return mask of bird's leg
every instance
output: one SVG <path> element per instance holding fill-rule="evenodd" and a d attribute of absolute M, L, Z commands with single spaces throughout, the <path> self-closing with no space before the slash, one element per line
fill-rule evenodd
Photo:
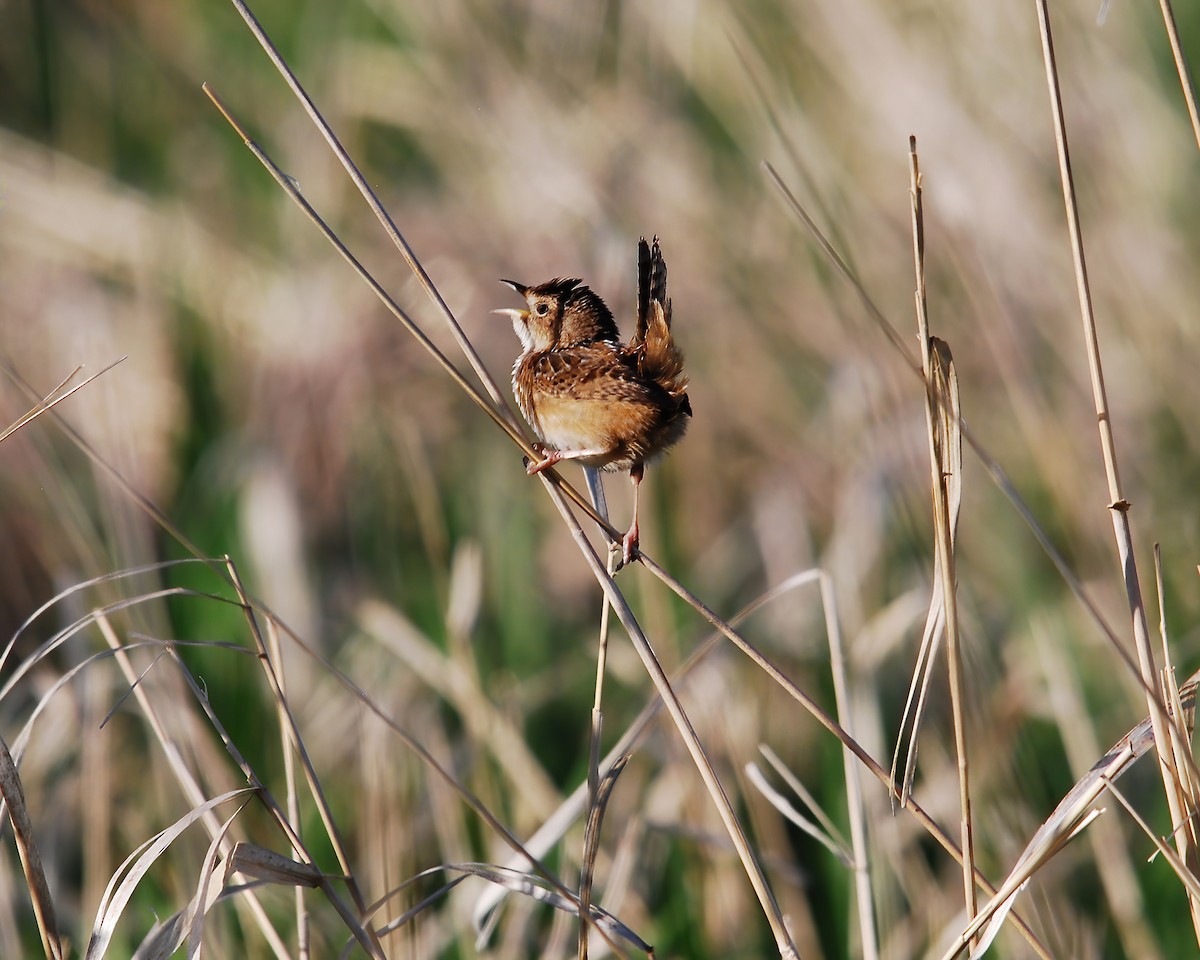
<path fill-rule="evenodd" d="M 622 540 L 622 554 L 623 564 L 628 565 L 637 554 L 640 536 L 638 520 L 638 508 L 640 485 L 644 475 L 644 463 L 636 463 L 630 469 L 630 478 L 634 488 L 633 518 L 630 526 Z"/>
<path fill-rule="evenodd" d="M 610 453 L 610 450 L 596 449 L 558 450 L 542 449 L 542 459 L 535 463 L 529 463 L 526 468 L 528 475 L 535 475 L 563 460 L 590 457 L 602 457 Z"/>

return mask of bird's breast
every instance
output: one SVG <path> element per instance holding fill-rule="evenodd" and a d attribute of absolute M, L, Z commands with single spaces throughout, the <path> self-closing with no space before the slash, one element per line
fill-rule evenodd
<path fill-rule="evenodd" d="M 526 420 L 538 435 L 543 436 L 538 420 L 537 411 L 534 398 L 534 380 L 531 354 L 525 353 L 520 356 L 515 363 L 512 372 L 512 387 L 514 396 L 522 413 Z"/>

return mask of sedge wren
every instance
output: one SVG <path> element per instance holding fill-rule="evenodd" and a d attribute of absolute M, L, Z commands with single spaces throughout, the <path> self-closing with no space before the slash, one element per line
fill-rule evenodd
<path fill-rule="evenodd" d="M 523 349 L 512 370 L 513 392 L 523 414 L 542 442 L 540 460 L 527 466 L 531 476 L 567 458 L 606 471 L 628 471 L 634 487 L 633 520 L 622 540 L 622 560 L 628 564 L 636 554 L 639 540 L 638 493 L 647 462 L 660 455 L 682 438 L 692 414 L 682 356 L 671 335 L 671 302 L 666 296 L 666 268 L 656 236 L 650 246 L 643 237 L 638 243 L 638 291 L 636 328 L 629 344 L 622 344 L 612 313 L 598 295 L 576 278 L 558 278 L 530 287 L 511 280 L 501 280 L 525 298 L 528 310 L 506 309 L 494 311 L 510 316 Z"/>

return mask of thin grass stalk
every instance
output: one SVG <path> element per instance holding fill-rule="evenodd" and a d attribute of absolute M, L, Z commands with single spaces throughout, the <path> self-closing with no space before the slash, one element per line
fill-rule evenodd
<path fill-rule="evenodd" d="M 303 837 L 302 824 L 296 773 L 296 759 L 286 731 L 286 719 L 277 703 L 278 717 L 278 729 L 286 789 L 286 814 L 297 835 Z M 309 916 L 305 904 L 303 888 L 298 885 L 293 890 L 298 954 L 300 960 L 308 960 L 310 948 Z M 268 620 L 266 634 L 269 655 L 274 665 L 283 701 L 287 699 L 287 685 L 279 633 L 272 620 Z M 299 857 L 301 853 L 293 848 L 294 856 Z"/>
<path fill-rule="evenodd" d="M 1145 960 L 1161 960 L 1161 955 L 1148 924 L 1131 850 L 1122 835 L 1118 820 L 1101 817 L 1087 833 L 1093 851 L 1093 858 L 1111 918 L 1127 956 Z M 1069 660 L 1069 653 L 1062 643 L 1054 626 L 1035 619 L 1030 631 L 1048 695 L 1047 704 L 1053 713 L 1071 770 L 1085 770 L 1104 754 L 1093 717 L 1084 702 L 1079 679 Z"/>
<path fill-rule="evenodd" d="M 12 824 L 14 839 L 24 873 L 44 952 L 48 960 L 62 960 L 66 956 L 59 933 L 56 912 L 37 844 L 17 765 L 4 740 L 0 737 L 0 796 L 3 800 Z"/>
<path fill-rule="evenodd" d="M 565 833 L 569 824 L 582 815 L 586 818 L 590 785 L 586 782 L 576 788 L 560 805 L 527 842 L 527 846 L 533 849 L 547 850 Z M 635 748 L 663 708 L 662 699 L 653 694 L 601 761 L 599 767 L 601 771 L 609 770 Z M 814 570 L 794 575 L 748 604 L 734 615 L 731 622 L 737 624 L 777 597 L 815 579 L 818 575 Z M 715 649 L 723 638 L 715 631 L 694 648 L 670 678 L 673 687 L 685 682 L 692 671 Z M 503 895 L 492 888 L 482 894 L 475 908 L 474 919 L 478 927 Z"/>
<path fill-rule="evenodd" d="M 599 762 L 603 722 L 602 699 L 607 657 L 607 652 L 610 630 L 610 606 L 606 597 L 602 601 L 601 619 L 598 640 L 596 674 L 589 756 L 588 779 L 589 792 L 594 800 L 599 788 Z M 616 554 L 610 550 L 607 565 L 608 576 L 614 576 Z"/>
<path fill-rule="evenodd" d="M 717 809 L 772 930 L 782 960 L 798 960 L 799 956 L 762 868 L 736 815 L 727 794 L 707 756 L 691 722 L 671 687 L 670 682 L 622 593 L 600 560 L 562 494 L 554 485 L 547 483 L 546 487 L 585 559 L 625 629 L 675 724 Z"/>
<path fill-rule="evenodd" d="M 870 879 L 870 855 L 867 843 L 866 810 L 859 769 L 850 751 L 843 749 L 843 766 L 847 797 L 847 807 L 853 855 L 854 880 L 857 897 L 862 956 L 866 960 L 877 960 L 879 953 L 873 894 Z M 838 720 L 849 736 L 853 737 L 853 705 L 849 692 L 848 673 L 833 580 L 822 570 L 818 578 L 830 653 L 830 667 Z"/>
<path fill-rule="evenodd" d="M 919 735 L 926 709 L 935 660 L 940 649 L 942 636 L 944 632 L 945 610 L 942 594 L 943 590 L 940 569 L 935 567 L 930 604 L 918 648 L 904 706 L 901 713 L 890 773 L 891 780 L 895 784 L 901 753 L 906 754 L 900 789 L 900 808 L 905 806 L 912 792 L 916 774 L 919 745 Z"/>
<path fill-rule="evenodd" d="M 603 721 L 602 710 L 602 700 L 610 626 L 610 606 L 605 596 L 601 598 L 601 618 L 598 637 L 597 660 L 588 771 L 589 805 L 594 803 L 599 791 L 599 762 Z M 606 521 L 609 519 L 602 477 L 598 468 L 584 466 L 584 472 L 586 484 L 596 513 Z M 606 568 L 611 577 L 616 571 L 617 555 L 610 549 Z"/>
<path fill-rule="evenodd" d="M 253 600 L 254 609 L 271 619 L 307 654 L 380 719 L 432 770 L 456 791 L 468 806 L 519 855 L 564 897 L 576 903 L 575 896 L 558 882 L 553 873 L 537 858 L 531 855 L 508 829 L 475 797 L 460 784 L 419 742 L 374 705 L 362 690 L 331 663 L 319 655 L 260 601 Z M 55 410 L 52 415 L 71 441 L 99 467 L 163 530 L 197 559 L 218 573 L 222 573 L 224 561 L 206 557 L 191 540 L 182 533 L 151 500 L 142 494 Z M 246 893 L 279 956 L 287 957 L 286 949 L 267 921 L 252 893 Z M 119 651 L 118 656 L 133 691 L 140 699 L 149 718 L 153 713 L 127 660 Z M 173 746 L 160 727 L 155 727 L 166 752 L 179 774 L 191 778 Z M 591 504 L 548 469 L 541 474 L 549 482 L 562 484 L 566 494 L 591 514 Z M 40 395 L 7 363 L 0 366 L 11 381 L 36 400 Z M 594 517 L 612 541 L 617 541 L 621 533 L 598 517 Z M 194 806 L 204 801 L 195 781 L 181 780 L 186 789 L 189 782 L 194 796 Z M 278 171 L 264 154 L 259 159 L 274 173 Z M 524 441 L 520 435 L 505 429 L 520 446 Z M 119 648 L 119 641 L 109 629 L 110 643 Z M 200 696 L 192 678 L 187 675 L 188 682 Z M 111 579 L 114 575 L 108 575 L 98 580 Z M 107 609 L 120 609 L 122 603 Z M 304 207 L 303 197 L 296 199 Z M 284 188 L 291 187 L 284 178 Z M 98 618 L 104 628 L 102 614 Z M 165 593 L 180 593 L 174 589 Z M 1 661 L 7 649 L 0 654 Z"/>
<path fill-rule="evenodd" d="M 974 435 L 966 423 L 960 425 L 964 438 L 978 457 L 991 478 L 1024 521 L 1073 594 L 1116 651 L 1136 673 L 1136 663 L 1123 648 L 1120 640 L 1067 562 L 1043 529 L 1000 465 Z M 924 378 L 919 363 L 913 359 L 909 348 L 872 298 L 846 260 L 832 244 L 773 166 L 764 160 L 764 171 L 791 211 L 808 230 L 822 251 L 859 298 L 869 316 L 883 335 L 894 347 L 913 374 Z"/>
<path fill-rule="evenodd" d="M 85 387 L 123 361 L 127 358 L 121 357 L 98 372 L 67 390 L 67 385 L 84 367 L 78 366 L 62 381 L 47 394 L 32 408 L 0 433 L 1 442 L 78 391 Z"/>
<path fill-rule="evenodd" d="M 427 294 L 444 318 L 459 346 L 487 391 L 494 405 L 501 410 L 508 421 L 516 425 L 516 417 L 436 287 L 411 248 L 326 121 L 244 1 L 230 0 L 322 135 L 376 216 Z"/>
<path fill-rule="evenodd" d="M 610 605 L 606 597 L 601 598 L 601 617 L 598 640 L 594 702 L 592 707 L 589 741 L 587 780 L 588 786 L 588 824 L 591 824 L 601 802 L 600 759 L 601 755 L 603 723 L 602 700 L 610 627 Z M 589 859 L 589 834 L 585 830 L 584 853 L 582 857 L 579 892 L 581 921 L 579 927 L 578 960 L 588 960 L 588 924 L 582 918 L 589 914 L 593 878 L 589 861 L 594 865 L 594 855 Z M 614 575 L 618 554 L 613 550 L 609 550 L 606 569 L 610 578 Z M 595 504 L 599 512 L 604 512 L 602 499 Z M 598 843 L 598 822 L 594 841 Z"/>
<path fill-rule="evenodd" d="M 388 307 L 476 402 L 529 456 L 535 455 L 521 433 L 495 411 L 411 322 L 328 229 L 293 185 L 246 134 L 206 85 L 206 91 L 255 155 L 268 169 L 279 183 L 305 211 Z M 711 623 L 736 642 L 740 641 L 743 650 L 749 653 L 753 650 L 734 631 L 660 566 L 643 553 L 641 557 L 642 563 Z M 543 476 L 553 489 L 568 496 L 601 526 L 607 536 L 614 542 L 621 534 L 602 520 L 572 486 L 550 471 L 544 471 Z M 955 843 L 918 807 L 918 818 L 948 850 L 958 856 Z M 886 774 L 855 742 L 852 750 L 861 757 L 869 760 L 874 774 L 886 783 Z M 820 710 L 789 681 L 790 692 L 812 709 Z M 840 728 L 822 714 L 822 723 L 832 730 Z M 1026 933 L 1036 945 L 1036 939 L 1025 926 Z M 1044 949 L 1037 945 L 1039 955 L 1046 956 Z M 987 881 L 980 876 L 979 881 L 988 889 Z"/>
<path fill-rule="evenodd" d="M 578 907 L 578 899 L 537 856 L 531 853 L 493 813 L 446 769 L 417 739 L 380 708 L 347 674 L 317 652 L 266 607 L 255 600 L 256 611 L 273 618 L 281 630 L 306 654 L 400 739 L 433 773 L 450 786 L 469 808 L 506 844 L 559 895 Z M 600 934 L 607 936 L 602 928 Z"/>
<path fill-rule="evenodd" d="M 1197 779 L 1187 761 L 1191 756 L 1191 736 L 1194 726 L 1194 711 L 1185 710 L 1176 680 L 1165 615 L 1165 597 L 1160 543 L 1154 544 L 1154 571 L 1159 613 L 1159 633 L 1164 657 L 1161 677 L 1160 692 L 1178 723 L 1169 726 L 1171 753 L 1177 778 L 1175 796 L 1183 817 L 1172 831 L 1181 861 L 1192 876 L 1196 876 L 1200 857 L 1200 840 L 1197 823 L 1198 798 Z M 1195 935 L 1200 943 L 1200 902 L 1188 889 L 1189 902 Z M 1187 736 L 1181 736 L 1179 725 L 1185 726 Z"/>
<path fill-rule="evenodd" d="M 1106 779 L 1105 784 L 1109 792 L 1121 805 L 1168 863 L 1180 880 L 1191 899 L 1200 899 L 1200 880 L 1184 864 L 1177 853 L 1159 837 L 1114 783 Z"/>
<path fill-rule="evenodd" d="M 1103 370 L 1074 188 L 1060 86 L 1054 52 L 1051 26 L 1046 0 L 1035 0 L 1038 17 L 1066 217 L 1074 264 L 1079 305 L 1109 496 L 1109 509 L 1131 618 L 1141 680 L 1146 690 L 1147 703 L 1172 823 L 1181 823 L 1183 814 L 1176 797 L 1177 773 L 1169 746 L 1167 710 L 1159 697 L 1154 656 L 1150 644 L 1146 612 L 1140 586 L 1129 518 L 1130 505 L 1123 495 L 1111 418 L 1104 381 Z M 1193 920 L 1200 937 L 1200 916 L 1197 903 L 1192 903 Z"/>
<path fill-rule="evenodd" d="M 319 887 L 342 919 L 353 936 L 368 955 L 386 960 L 381 944 L 369 924 L 364 925 L 361 919 L 366 911 L 352 909 L 334 888 L 330 878 L 320 868 L 295 831 L 274 797 L 261 781 L 230 736 L 194 677 L 183 662 L 172 644 L 168 644 L 168 649 L 198 703 L 230 756 L 242 772 L 260 800 L 293 849 L 299 851 L 303 862 L 320 873 Z"/>
<path fill-rule="evenodd" d="M 106 682 L 86 682 L 78 693 L 81 702 L 79 738 L 81 799 L 80 822 L 82 868 L 80 902 L 86 906 L 100 902 L 109 879 L 108 871 L 116 858 L 114 854 L 115 826 L 118 803 L 115 786 L 120 779 L 120 746 L 104 727 L 104 720 L 113 703 L 113 686 Z"/>
<path fill-rule="evenodd" d="M 1180 40 L 1172 6 L 1170 0 L 1160 0 L 1160 7 L 1163 17 L 1165 28 L 1171 48 L 1184 99 L 1187 107 L 1194 135 L 1199 149 L 1200 147 L 1200 111 L 1198 111 L 1194 84 Z"/>
<path fill-rule="evenodd" d="M 347 889 L 360 915 L 366 915 L 367 903 L 360 890 L 350 863 L 350 858 L 316 772 L 312 764 L 276 669 L 275 661 L 271 659 L 253 608 L 245 591 L 235 564 L 228 555 L 225 559 L 227 572 L 239 600 L 285 734 L 290 748 L 296 751 L 331 846 L 342 870 Z M 289 833 L 299 842 L 300 838 L 290 819 L 279 809 L 276 815 L 288 822 Z"/>
<path fill-rule="evenodd" d="M 629 756 L 625 755 L 619 758 L 608 770 L 603 779 L 599 780 L 596 790 L 591 796 L 585 825 L 583 851 L 580 870 L 579 899 L 581 913 L 591 916 L 592 890 L 604 814 L 618 777 L 628 762 Z M 589 923 L 581 922 L 578 926 L 579 934 L 577 955 L 579 960 L 588 960 L 589 934 Z"/>
<path fill-rule="evenodd" d="M 150 729 L 164 754 L 187 803 L 194 809 L 202 806 L 207 798 L 181 756 L 177 746 L 168 734 L 156 708 L 149 698 L 126 650 L 107 617 L 101 612 L 96 612 L 95 621 L 105 641 L 112 650 L 115 659 Z M 236 902 L 244 903 L 274 954 L 280 960 L 290 960 L 290 953 L 268 916 L 255 891 L 248 887 Z M 200 820 L 211 839 L 221 835 L 222 826 L 214 811 L 205 811 Z M 222 855 L 230 856 L 233 846 L 232 841 L 225 839 L 222 844 Z"/>
<path fill-rule="evenodd" d="M 330 243 L 389 311 L 482 411 L 517 445 L 525 456 L 536 459 L 538 455 L 517 425 L 501 414 L 439 349 L 354 256 L 308 202 L 292 180 L 273 161 L 270 157 L 249 135 L 212 87 L 206 83 L 201 87 L 214 105 L 243 141 L 245 145 Z M 623 534 L 597 513 L 591 503 L 553 468 L 547 468 L 538 475 L 547 477 L 591 517 L 612 542 L 618 542 Z"/>
<path fill-rule="evenodd" d="M 915 305 L 925 387 L 925 406 L 930 455 L 936 554 L 942 583 L 942 600 L 945 617 L 947 663 L 958 777 L 964 901 L 968 920 L 977 912 L 968 751 L 965 726 L 961 648 L 957 610 L 952 506 L 948 483 L 961 483 L 961 478 L 947 475 L 954 458 L 951 450 L 944 449 L 947 441 L 952 447 L 959 438 L 956 432 L 958 418 L 953 396 L 943 389 L 950 381 L 948 350 L 940 340 L 935 345 L 929 333 L 924 262 L 925 251 L 921 176 L 915 135 L 909 140 L 915 283 Z M 940 424 L 947 424 L 950 429 L 942 429 Z"/>
<path fill-rule="evenodd" d="M 886 789 L 891 797 L 899 802 L 901 790 L 893 784 L 889 774 L 870 753 L 785 674 L 751 645 L 734 629 L 678 581 L 648 557 L 643 557 L 642 562 L 652 572 L 761 669 L 828 731 L 842 743 Z M 961 865 L 962 851 L 951 837 L 920 804 L 910 797 L 905 807 L 937 843 Z M 1038 956 L 1047 960 L 1052 956 L 1024 920 L 1014 915 L 1014 922 Z M 975 883 L 991 897 L 996 893 L 996 887 L 977 869 L 975 875 Z"/>
<path fill-rule="evenodd" d="M 963 437 L 983 466 L 992 481 L 1016 511 L 1079 603 L 1097 628 L 1107 640 L 1116 656 L 1129 668 L 1131 675 L 1149 697 L 1157 697 L 1156 687 L 1144 680 L 1137 661 L 1128 651 L 1097 605 L 1007 476 L 1006 472 L 963 421 L 959 425 Z M 866 290 L 862 282 L 843 257 L 824 234 L 795 195 L 772 165 L 764 160 L 762 167 L 788 207 L 807 229 L 838 272 L 856 293 L 873 322 L 898 351 L 906 364 L 918 378 L 922 376 L 920 368 L 913 360 L 907 346 Z M 1198 777 L 1200 772 L 1193 758 L 1188 759 L 1189 764 Z"/>
<path fill-rule="evenodd" d="M 748 782 L 781 814 L 803 833 L 813 839 L 831 853 L 842 865 L 851 870 L 855 867 L 853 851 L 816 800 L 800 781 L 765 744 L 759 743 L 759 751 L 792 791 L 807 807 L 807 812 L 801 812 L 786 794 L 774 787 L 758 764 L 751 762 L 745 764 L 743 770 Z"/>

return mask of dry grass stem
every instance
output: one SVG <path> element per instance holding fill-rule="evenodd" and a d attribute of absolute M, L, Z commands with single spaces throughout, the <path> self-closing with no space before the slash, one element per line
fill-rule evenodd
<path fill-rule="evenodd" d="M 310 791 L 330 843 L 342 869 L 348 891 L 360 915 L 366 912 L 366 903 L 350 866 L 350 857 L 340 833 L 316 771 L 301 736 L 298 723 L 286 698 L 281 680 L 276 671 L 276 662 L 272 661 L 252 604 L 246 593 L 236 566 L 231 558 L 226 557 L 226 569 L 243 611 L 267 683 L 278 712 L 281 728 L 300 761 Z M 272 799 L 270 805 L 277 820 L 291 836 L 293 849 L 299 854 L 303 851 L 295 822 Z M 230 751 L 252 783 L 257 779 L 235 750 Z M 232 741 L 227 739 L 227 747 L 232 747 Z"/>
<path fill-rule="evenodd" d="M 965 423 L 959 423 L 963 438 L 981 461 L 993 482 L 1017 512 L 1091 619 L 1109 641 L 1117 654 L 1136 670 L 1136 663 L 1124 649 L 1120 640 L 1079 578 L 1012 482 L 998 460 L 993 457 Z M 809 231 L 819 247 L 858 296 L 869 316 L 916 376 L 922 377 L 920 363 L 913 360 L 909 348 L 875 302 L 860 279 L 827 237 L 782 178 L 769 163 L 764 163 L 764 169 L 787 206 Z"/>
<path fill-rule="evenodd" d="M 67 386 L 84 368 L 78 367 L 46 395 L 32 408 L 9 426 L 0 432 L 0 443 L 34 420 L 111 370 L 127 358 L 122 357 L 91 376 L 69 388 Z"/>
<path fill-rule="evenodd" d="M 268 619 L 266 626 L 266 637 L 269 653 L 269 661 L 274 665 L 281 695 L 277 715 L 280 749 L 284 767 L 285 801 L 287 819 L 298 836 L 303 836 L 301 818 L 300 799 L 296 774 L 296 756 L 290 745 L 286 721 L 282 707 L 287 701 L 287 681 L 279 632 L 272 620 Z M 298 953 L 303 958 L 309 954 L 310 933 L 309 919 L 303 896 L 303 885 L 295 883 L 294 894 L 295 925 Z M 261 851 L 264 856 L 273 857 L 279 856 L 255 846 L 254 851 Z M 311 870 L 311 865 L 301 865 L 302 869 Z M 301 855 L 298 850 L 292 849 L 295 856 Z"/>
<path fill-rule="evenodd" d="M 584 557 L 629 636 L 691 756 L 740 859 L 774 935 L 782 959 L 789 960 L 798 956 L 796 949 L 765 875 L 726 793 L 689 719 L 623 595 L 595 552 L 562 494 L 555 485 L 547 481 L 546 486 Z"/>
<path fill-rule="evenodd" d="M 464 354 L 487 391 L 493 405 L 504 413 L 504 419 L 517 430 L 517 419 L 426 271 L 384 207 L 286 62 L 243 0 L 230 0 L 322 135 L 368 204 L 431 300 L 435 303 Z"/>
<path fill-rule="evenodd" d="M 46 877 L 31 818 L 17 765 L 6 743 L 0 738 L 0 796 L 13 828 L 13 832 L 45 953 L 52 960 L 60 960 L 65 957 L 58 928 L 54 903 Z"/>
<path fill-rule="evenodd" d="M 1167 705 L 1173 722 L 1166 725 L 1170 760 L 1165 766 L 1172 775 L 1167 785 L 1170 809 L 1181 811 L 1181 818 L 1175 821 L 1172 833 L 1180 861 L 1191 876 L 1196 877 L 1200 872 L 1200 778 L 1196 775 L 1191 746 L 1194 729 L 1194 699 L 1187 707 L 1176 679 L 1166 619 L 1160 544 L 1155 544 L 1154 553 L 1156 590 L 1160 614 L 1159 629 L 1163 658 L 1159 689 L 1163 700 Z M 1194 893 L 1192 885 L 1187 885 L 1190 911 L 1197 940 L 1200 943 L 1200 902 Z"/>
<path fill-rule="evenodd" d="M 1137 567 L 1129 515 L 1131 507 L 1124 495 L 1118 469 L 1118 462 L 1084 250 L 1048 7 L 1045 0 L 1037 0 L 1038 19 L 1058 158 L 1062 192 L 1075 272 L 1078 299 L 1109 497 L 1108 511 L 1110 515 L 1133 628 L 1133 636 L 1141 679 L 1144 687 L 1168 805 L 1174 823 L 1182 823 L 1182 816 L 1176 786 L 1180 781 L 1169 739 L 1167 710 L 1158 694 L 1157 675 Z M 1193 923 L 1200 939 L 1200 904 L 1192 900 Z M 1187 759 L 1190 766 L 1194 763 L 1189 753 Z"/>
<path fill-rule="evenodd" d="M 806 693 L 730 626 L 663 570 L 659 578 L 701 613 L 704 618 L 741 651 L 793 699 L 807 710 L 825 729 L 836 737 L 847 751 L 853 754 L 864 767 L 888 789 L 890 795 L 899 801 L 899 793 L 889 773 L 852 737 Z M 905 808 L 941 847 L 961 865 L 963 853 L 944 828 L 917 803 L 910 798 Z M 1039 957 L 1048 958 L 1050 954 L 1021 917 L 1014 917 L 1015 925 Z M 991 896 L 997 891 L 977 869 L 974 874 L 976 884 Z M 643 557 L 643 564 L 656 571 L 660 568 L 649 558 Z"/>
<path fill-rule="evenodd" d="M 369 273 L 307 201 L 292 178 L 288 177 L 247 133 L 213 89 L 205 83 L 204 90 L 221 114 L 240 136 L 246 146 L 271 174 L 278 184 L 302 210 L 383 304 L 464 392 L 496 425 L 501 428 L 527 457 L 536 458 L 537 454 L 512 418 L 499 412 L 457 368 Z M 539 474 L 560 488 L 592 518 L 613 542 L 618 541 L 621 534 L 596 512 L 589 501 L 570 484 L 553 468 L 547 468 Z"/>
<path fill-rule="evenodd" d="M 605 811 L 617 780 L 629 759 L 626 755 L 620 758 L 608 770 L 595 791 L 590 791 L 588 814 L 585 826 L 583 852 L 581 859 L 579 890 L 579 902 L 581 915 L 591 916 L 592 891 L 600 845 L 601 828 Z M 579 960 L 587 960 L 589 943 L 589 925 L 582 921 L 579 926 L 578 955 Z M 589 764 L 589 776 L 592 768 Z"/>
<path fill-rule="evenodd" d="M 170 733 L 154 702 L 147 693 L 129 657 L 130 644 L 122 644 L 107 615 L 96 613 L 96 622 L 101 634 L 112 653 L 147 724 L 150 728 L 186 801 L 195 809 L 200 809 L 205 799 L 203 790 L 182 756 L 179 745 Z M 284 960 L 288 955 L 288 951 L 254 891 L 249 890 L 236 901 L 244 905 L 277 958 Z M 211 840 L 223 834 L 221 826 L 214 812 L 205 811 L 200 820 Z M 230 844 L 222 851 L 227 857 L 232 853 Z"/>
<path fill-rule="evenodd" d="M 835 837 L 824 823 L 828 818 L 818 807 L 810 806 L 818 820 L 823 821 L 820 825 L 797 810 L 783 793 L 772 787 L 762 770 L 755 763 L 748 763 L 744 768 L 748 781 L 779 812 L 804 833 L 819 843 L 849 869 L 856 869 L 852 852 L 843 839 Z M 798 794 L 807 802 L 811 800 L 811 796 L 806 792 Z M 794 776 L 788 780 L 790 786 Z"/>
<path fill-rule="evenodd" d="M 1200 111 L 1197 106 L 1195 88 L 1187 60 L 1180 39 L 1172 5 L 1170 0 L 1160 0 L 1160 7 L 1176 70 L 1198 148 L 1200 148 Z"/>
<path fill-rule="evenodd" d="M 114 5 L 0 5 L 0 163 L 4 410 L 0 427 L 0 828 L 0 956 L 466 957 L 716 955 L 859 960 L 944 955 L 1175 957 L 1200 940 L 1200 770 L 1194 753 L 1200 528 L 1188 508 L 1199 459 L 1195 258 L 1200 205 L 1192 180 L 1200 122 L 1187 54 L 1196 24 L 1170 3 L 1075 9 L 1038 0 L 1025 18 L 941 0 L 914 16 L 885 3 L 525 5 L 299 2 L 282 19 L 255 0 L 197 7 L 134 0 Z M 600 474 L 570 464 L 532 484 L 520 464 L 537 451 L 507 389 L 513 332 L 490 316 L 497 276 L 579 276 L 607 301 L 622 331 L 641 316 L 631 240 L 657 233 L 670 245 L 676 310 L 696 414 L 685 440 L 641 488 L 650 539 L 639 573 L 621 572 Z M 1138 578 L 1127 496 L 1156 535 L 1157 639 Z M 965 439 L 991 482 L 966 484 Z M 625 483 L 608 491 L 615 518 L 633 499 Z M 896 320 L 915 299 L 919 342 Z M 1085 350 L 1060 322 L 1079 313 Z"/>
<path fill-rule="evenodd" d="M 1152 831 L 1149 825 L 1137 810 L 1114 784 L 1108 782 L 1106 786 L 1110 794 L 1115 798 L 1134 821 L 1143 834 L 1154 843 L 1156 850 L 1167 862 L 1184 887 L 1191 901 L 1200 900 L 1200 879 L 1182 860 L 1177 852 L 1163 839 Z"/>
<path fill-rule="evenodd" d="M 534 856 L 543 856 L 560 840 L 572 823 L 585 815 L 593 792 L 590 782 L 584 780 L 524 844 Z M 664 702 L 656 695 L 651 697 L 597 766 L 598 778 L 604 778 L 611 769 L 638 746 L 664 708 Z M 805 571 L 776 586 L 739 611 L 730 621 L 736 625 L 776 599 L 817 579 L 818 571 Z M 715 632 L 695 647 L 684 662 L 669 678 L 672 687 L 678 689 L 689 682 L 689 676 L 720 644 L 723 635 Z M 475 929 L 481 929 L 503 895 L 498 889 L 492 889 L 481 896 L 474 910 Z M 505 865 L 511 868 L 519 863 L 514 858 Z"/>
<path fill-rule="evenodd" d="M 849 750 L 843 750 L 842 754 L 851 840 L 860 942 L 863 960 L 877 960 L 879 953 L 875 903 L 871 882 L 871 858 L 868 842 L 866 802 L 863 795 L 860 767 Z M 833 579 L 824 571 L 819 571 L 821 605 L 830 655 L 830 668 L 838 720 L 851 738 L 855 739 L 854 704 L 851 697 L 846 653 L 843 642 Z"/>
<path fill-rule="evenodd" d="M 1032 625 L 1031 634 L 1039 658 L 1051 708 L 1072 770 L 1088 770 L 1104 753 L 1095 724 L 1097 719 L 1089 713 L 1079 680 L 1061 643 L 1061 625 L 1038 622 Z M 1127 954 L 1134 957 L 1156 960 L 1162 956 L 1144 919 L 1144 907 L 1131 854 L 1116 817 L 1099 817 L 1086 833 L 1095 853 L 1093 858 L 1103 887 L 1107 905 Z"/>
<path fill-rule="evenodd" d="M 962 496 L 961 413 L 957 377 L 949 345 L 929 332 L 925 276 L 925 253 L 922 184 L 915 137 L 910 137 L 910 167 L 915 279 L 915 305 L 925 387 L 925 408 L 930 460 L 936 562 L 935 588 L 940 581 L 947 645 L 947 661 L 959 794 L 960 830 L 965 908 L 969 920 L 977 911 L 974 840 L 963 684 L 962 656 L 957 599 L 955 540 Z M 919 733 L 914 723 L 912 741 Z"/>

